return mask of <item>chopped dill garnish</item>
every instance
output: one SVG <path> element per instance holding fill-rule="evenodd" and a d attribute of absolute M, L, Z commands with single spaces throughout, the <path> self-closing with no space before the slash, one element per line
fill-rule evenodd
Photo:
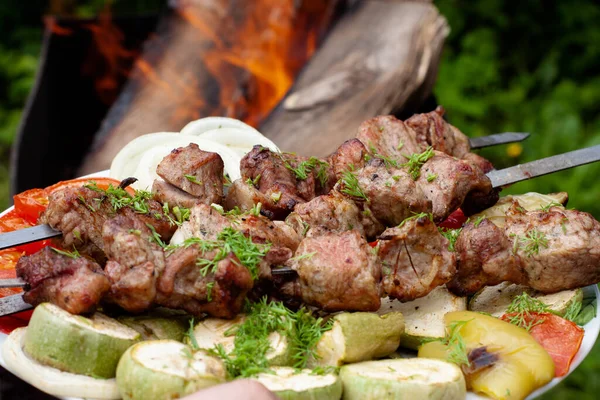
<path fill-rule="evenodd" d="M 302 221 L 303 228 L 302 235 L 304 237 L 305 237 L 310 228 L 310 224 L 304 221 Z"/>
<path fill-rule="evenodd" d="M 529 317 L 531 313 L 545 313 L 549 312 L 548 306 L 541 301 L 532 297 L 528 293 L 524 292 L 522 294 L 515 297 L 509 306 L 506 312 L 508 316 L 508 322 L 512 324 L 523 328 L 528 331 L 533 327 L 543 322 L 543 320 L 528 321 Z"/>
<path fill-rule="evenodd" d="M 420 172 L 421 168 L 428 160 L 434 156 L 433 148 L 430 145 L 424 152 L 420 153 L 415 153 L 409 156 L 404 156 L 409 160 L 400 166 L 407 167 L 408 171 L 411 176 L 413 180 L 417 180 L 420 176 Z"/>
<path fill-rule="evenodd" d="M 147 223 L 146 222 L 146 226 L 150 229 L 152 235 L 148 237 L 148 241 L 157 243 L 161 248 L 165 248 L 168 246 L 162 240 L 160 235 L 151 224 Z"/>
<path fill-rule="evenodd" d="M 275 192 L 271 194 L 270 197 L 273 202 L 273 203 L 277 203 L 281 198 L 282 194 L 281 192 Z"/>
<path fill-rule="evenodd" d="M 184 177 L 189 181 L 192 183 L 199 185 L 203 184 L 202 183 L 202 181 L 199 181 L 194 175 L 184 174 Z"/>
<path fill-rule="evenodd" d="M 317 168 L 316 173 L 316 177 L 319 181 L 323 188 L 326 184 L 328 179 L 327 170 L 329 167 L 328 163 L 317 158 L 312 156 L 307 160 L 299 162 L 296 167 L 293 167 L 281 154 L 280 157 L 283 162 L 285 167 L 289 170 L 294 173 L 297 179 L 302 180 L 306 180 L 311 172 Z"/>
<path fill-rule="evenodd" d="M 441 340 L 443 344 L 448 345 L 448 350 L 447 361 L 460 365 L 470 366 L 470 362 L 468 357 L 468 353 L 465 342 L 460 332 L 460 329 L 472 320 L 468 320 L 464 321 L 452 321 L 447 328 L 446 337 Z"/>
<path fill-rule="evenodd" d="M 226 258 L 229 253 L 234 253 L 244 267 L 248 269 L 251 275 L 254 280 L 258 279 L 259 267 L 260 262 L 270 249 L 271 243 L 259 244 L 252 242 L 252 239 L 247 237 L 242 233 L 230 227 L 225 227 L 217 236 L 217 240 L 208 240 L 195 237 L 186 239 L 181 245 L 170 245 L 165 248 L 166 252 L 171 252 L 181 247 L 189 247 L 197 244 L 203 256 L 206 252 L 216 251 L 216 254 L 211 259 L 200 257 L 196 260 L 196 264 L 200 269 L 201 274 L 205 276 L 216 271 L 218 263 L 222 260 Z"/>
<path fill-rule="evenodd" d="M 343 172 L 342 176 L 341 181 L 343 185 L 341 192 L 345 194 L 353 197 L 362 199 L 367 202 L 370 201 L 360 186 L 357 177 L 354 173 L 354 169 L 353 165 L 350 165 L 350 169 Z"/>
<path fill-rule="evenodd" d="M 523 250 L 525 254 L 529 257 L 539 253 L 541 247 L 548 248 L 548 241 L 545 234 L 535 229 L 532 229 L 523 236 L 516 236 L 514 239 L 515 241 L 513 245 L 513 254 L 519 248 Z"/>
<path fill-rule="evenodd" d="M 260 203 L 257 203 L 247 212 L 251 215 L 253 215 L 257 217 L 260 215 L 261 207 L 262 207 L 262 203 L 258 202 Z"/>
<path fill-rule="evenodd" d="M 248 178 L 245 183 L 252 187 L 256 187 L 257 188 L 259 184 L 261 178 L 261 174 L 258 174 L 254 179 Z"/>
<path fill-rule="evenodd" d="M 77 197 L 80 203 L 82 204 L 91 211 L 94 212 L 97 210 L 92 206 L 87 203 L 84 197 L 80 194 Z"/>
<path fill-rule="evenodd" d="M 575 322 L 576 317 L 578 316 L 582 308 L 582 303 L 583 302 L 579 301 L 572 300 L 563 316 L 563 318 L 573 322 Z"/>
<path fill-rule="evenodd" d="M 169 206 L 168 202 L 165 202 L 162 208 L 164 216 L 166 217 L 171 225 L 181 226 L 183 222 L 188 221 L 190 216 L 190 209 L 188 208 L 176 206 L 169 210 Z M 172 213 L 175 218 L 171 217 L 171 213 Z"/>
<path fill-rule="evenodd" d="M 83 241 L 81 235 L 80 231 L 76 229 L 75 228 L 72 232 L 74 237 L 78 240 L 81 241 Z"/>
<path fill-rule="evenodd" d="M 433 223 L 433 215 L 430 213 L 421 212 L 421 213 L 414 214 L 414 215 L 403 220 L 398 226 L 398 227 L 402 227 L 407 221 L 415 220 L 421 218 L 429 218 Z"/>
<path fill-rule="evenodd" d="M 193 317 L 189 320 L 189 325 L 188 329 L 184 334 L 188 339 L 190 345 L 194 350 L 198 350 L 200 348 L 199 347 L 198 343 L 194 334 L 194 330 L 195 320 Z"/>
<path fill-rule="evenodd" d="M 128 233 L 136 234 L 135 235 L 139 236 L 141 235 L 141 231 L 138 229 L 130 229 L 129 228 Z"/>
<path fill-rule="evenodd" d="M 317 253 L 316 251 L 314 252 L 306 253 L 301 255 L 290 258 L 289 261 L 298 261 L 311 258 Z"/>
<path fill-rule="evenodd" d="M 559 207 L 563 208 L 565 207 L 561 204 L 557 202 L 552 201 L 544 206 L 540 207 L 538 211 L 547 212 L 553 207 Z"/>
<path fill-rule="evenodd" d="M 462 230 L 462 228 L 454 229 L 447 229 L 439 227 L 438 228 L 438 229 L 441 235 L 446 238 L 449 242 L 448 246 L 448 250 L 454 252 L 455 250 L 455 245 L 458 238 Z"/>
<path fill-rule="evenodd" d="M 483 215 L 479 216 L 474 222 L 474 226 L 477 227 L 479 226 L 484 219 L 486 219 L 487 218 Z"/>
<path fill-rule="evenodd" d="M 133 196 L 124 189 L 120 187 L 115 187 L 111 184 L 107 189 L 103 189 L 97 186 L 97 185 L 94 181 L 90 181 L 90 183 L 83 186 L 89 189 L 102 194 L 108 199 L 112 207 L 115 212 L 125 207 L 130 207 L 136 212 L 142 214 L 148 214 L 150 211 L 148 204 L 148 200 L 152 198 L 153 196 L 151 192 L 142 190 L 135 190 L 135 194 Z"/>
<path fill-rule="evenodd" d="M 215 284 L 215 282 L 213 281 L 206 284 L 207 293 L 206 300 L 209 302 L 213 301 L 212 300 L 212 291 Z"/>
<path fill-rule="evenodd" d="M 227 188 L 231 186 L 232 184 L 232 183 L 231 179 L 227 173 L 225 173 L 223 177 L 223 186 Z"/>
<path fill-rule="evenodd" d="M 50 245 L 50 249 L 57 253 L 68 257 L 74 259 L 81 257 L 80 253 L 77 250 L 73 245 L 73 251 L 62 250 L 51 246 Z"/>
<path fill-rule="evenodd" d="M 432 182 L 439 176 L 436 174 L 428 174 L 426 179 L 427 179 L 428 182 Z"/>
<path fill-rule="evenodd" d="M 374 145 L 371 144 L 369 147 L 369 150 L 374 158 L 377 158 L 382 160 L 387 168 L 400 168 L 401 166 L 399 162 L 390 157 L 382 155 L 383 154 L 378 153 L 378 152 Z"/>
<path fill-rule="evenodd" d="M 234 348 L 231 352 L 227 353 L 222 345 L 215 346 L 212 353 L 223 359 L 229 378 L 248 377 L 268 370 L 270 366 L 266 354 L 272 349 L 269 338 L 270 333 L 276 332 L 285 337 L 291 350 L 291 357 L 295 368 L 304 368 L 309 360 L 314 357 L 314 348 L 324 332 L 331 329 L 331 324 L 324 324 L 322 318 L 316 318 L 304 307 L 294 313 L 280 302 L 269 302 L 265 297 L 256 303 L 247 303 L 247 315 L 245 321 L 225 334 L 235 335 Z"/>

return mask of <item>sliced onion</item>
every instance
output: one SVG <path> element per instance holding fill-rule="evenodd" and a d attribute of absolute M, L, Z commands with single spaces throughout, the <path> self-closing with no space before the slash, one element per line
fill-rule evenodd
<path fill-rule="evenodd" d="M 137 182 L 131 186 L 137 189 L 150 189 L 154 180 L 158 177 L 155 170 L 159 162 L 175 148 L 187 146 L 191 143 L 195 143 L 203 150 L 218 153 L 223 160 L 226 173 L 234 180 L 241 177 L 239 166 L 242 157 L 235 151 L 221 144 L 195 136 L 167 133 L 162 132 L 144 135 L 135 139 L 125 146 L 116 156 L 111 166 L 110 176 L 120 180 L 130 176 L 138 178 Z"/>
<path fill-rule="evenodd" d="M 182 134 L 196 135 L 200 135 L 207 131 L 225 128 L 234 128 L 259 133 L 256 129 L 241 121 L 236 119 L 224 117 L 207 117 L 188 123 L 181 131 Z"/>
<path fill-rule="evenodd" d="M 279 152 L 278 147 L 270 140 L 257 131 L 252 131 L 236 128 L 220 128 L 206 131 L 198 135 L 198 137 L 216 142 L 225 146 L 237 152 L 242 157 L 251 150 L 254 145 L 260 145 L 270 149 L 273 151 Z"/>

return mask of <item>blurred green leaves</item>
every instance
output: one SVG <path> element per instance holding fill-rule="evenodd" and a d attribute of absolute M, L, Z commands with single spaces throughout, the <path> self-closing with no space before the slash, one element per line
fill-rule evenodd
<path fill-rule="evenodd" d="M 484 150 L 481 154 L 489 158 L 500 168 L 600 143 L 600 115 L 598 106 L 600 99 L 600 75 L 595 71 L 600 55 L 600 3 L 577 0 L 568 2 L 546 1 L 511 2 L 480 0 L 469 1 L 453 0 L 438 0 L 436 4 L 449 21 L 452 31 L 446 46 L 435 91 L 438 102 L 446 108 L 449 120 L 466 133 L 473 136 L 506 131 L 529 131 L 533 134 L 518 150 L 514 146 Z M 567 191 L 570 195 L 570 206 L 591 212 L 600 218 L 600 185 L 597 181 L 600 174 L 600 164 L 592 165 L 514 185 L 505 193 Z"/>

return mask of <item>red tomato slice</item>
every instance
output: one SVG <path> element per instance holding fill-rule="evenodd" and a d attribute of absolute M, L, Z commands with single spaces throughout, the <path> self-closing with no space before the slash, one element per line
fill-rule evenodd
<path fill-rule="evenodd" d="M 47 208 L 48 202 L 48 192 L 44 189 L 31 189 L 13 196 L 14 208 L 17 214 L 33 224 L 36 224 L 40 214 Z"/>
<path fill-rule="evenodd" d="M 14 329 L 27 326 L 31 317 L 33 310 L 29 310 L 7 316 L 0 317 L 0 332 L 6 334 L 10 334 Z"/>
<path fill-rule="evenodd" d="M 457 209 L 457 210 L 450 214 L 446 219 L 437 226 L 449 229 L 458 229 L 462 227 L 465 222 L 466 222 L 467 218 L 464 214 L 461 209 Z"/>
<path fill-rule="evenodd" d="M 527 324 L 536 323 L 529 331 L 531 335 L 549 354 L 552 358 L 555 364 L 555 375 L 558 377 L 566 375 L 569 370 L 571 362 L 577 353 L 581 345 L 584 334 L 584 330 L 572 322 L 556 315 L 549 313 L 528 313 L 524 317 Z M 503 315 L 502 319 L 508 319 L 512 314 Z"/>

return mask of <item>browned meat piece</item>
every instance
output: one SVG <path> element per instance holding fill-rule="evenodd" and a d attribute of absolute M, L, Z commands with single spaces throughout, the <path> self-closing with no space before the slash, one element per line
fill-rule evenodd
<path fill-rule="evenodd" d="M 374 158 L 369 161 L 365 167 L 356 172 L 359 186 L 370 201 L 366 205 L 376 219 L 388 226 L 397 225 L 410 216 L 423 212 L 431 212 L 432 206 L 431 202 L 421 188 L 404 169 L 388 168 L 382 159 Z"/>
<path fill-rule="evenodd" d="M 600 279 L 600 223 L 587 213 L 575 210 L 566 210 L 556 207 L 547 212 L 543 211 L 538 211 L 522 213 L 520 208 L 513 207 L 512 215 L 507 214 L 505 233 L 512 245 L 516 255 L 520 258 L 523 269 L 526 275 L 526 285 L 543 293 L 551 293 L 598 283 Z"/>
<path fill-rule="evenodd" d="M 182 309 L 194 315 L 207 314 L 214 317 L 225 318 L 233 318 L 240 312 L 247 294 L 254 285 L 250 273 L 241 263 L 233 253 L 218 261 L 214 272 L 210 271 L 204 276 L 201 272 L 201 268 L 196 264 L 199 258 L 213 260 L 217 252 L 215 251 L 204 253 L 195 244 L 187 248 L 180 248 L 167 258 L 165 271 L 158 281 L 158 290 L 157 303 L 170 308 Z"/>
<path fill-rule="evenodd" d="M 342 178 L 343 173 L 349 170 L 356 170 L 362 168 L 366 162 L 365 157 L 368 153 L 363 143 L 357 139 L 350 139 L 345 142 L 330 156 L 331 162 L 336 180 L 338 180 Z"/>
<path fill-rule="evenodd" d="M 97 259 L 101 259 L 105 250 L 102 235 L 102 227 L 107 220 L 117 215 L 126 215 L 140 220 L 153 226 L 156 231 L 165 241 L 169 240 L 177 228 L 164 214 L 161 204 L 151 199 L 140 200 L 147 209 L 147 213 L 140 212 L 144 207 L 136 209 L 126 206 L 121 208 L 116 211 L 111 204 L 111 198 L 102 192 L 84 187 L 68 187 L 62 190 L 54 192 L 49 199 L 49 204 L 45 212 L 41 215 L 40 222 L 47 223 L 52 227 L 63 232 L 62 240 L 59 246 L 72 249 L 74 245 L 82 253 L 89 254 Z"/>
<path fill-rule="evenodd" d="M 223 192 L 223 179 L 224 165 L 222 159 L 217 153 L 208 152 L 201 150 L 196 144 L 192 143 L 185 147 L 175 149 L 159 163 L 156 173 L 166 181 L 188 193 L 196 197 L 200 197 L 205 204 L 218 203 L 222 202 Z"/>
<path fill-rule="evenodd" d="M 309 202 L 297 205 L 294 212 L 288 216 L 286 220 L 298 233 L 306 237 L 315 237 L 330 233 L 339 233 L 354 229 L 358 231 L 364 238 L 373 238 L 384 230 L 385 227 L 361 210 L 355 203 L 336 191 L 332 191 L 330 194 L 316 197 Z"/>
<path fill-rule="evenodd" d="M 408 301 L 425 296 L 437 287 L 449 281 L 456 271 L 456 261 L 454 253 L 448 250 L 449 241 L 441 235 L 433 222 L 427 217 L 409 219 L 399 227 L 389 228 L 380 236 L 379 243 L 378 256 L 382 265 L 382 289 L 388 296 L 404 301 Z"/>
<path fill-rule="evenodd" d="M 104 195 L 87 188 L 68 187 L 50 194 L 48 207 L 40 217 L 40 223 L 47 223 L 53 228 L 63 232 L 61 247 L 68 248 L 78 247 L 81 252 L 81 245 L 89 244 L 88 254 L 101 253 L 105 250 L 102 238 L 102 226 L 107 219 L 115 214 L 108 202 L 102 200 Z"/>
<path fill-rule="evenodd" d="M 260 266 L 260 278 L 270 278 L 270 270 L 272 265 L 281 265 L 290 257 L 301 241 L 301 237 L 292 227 L 281 221 L 272 221 L 261 215 L 256 216 L 248 213 L 223 215 L 212 207 L 201 204 L 191 209 L 190 220 L 182 225 L 182 229 L 178 232 L 177 243 L 182 243 L 186 238 L 195 237 L 214 241 L 225 228 L 232 228 L 243 233 L 246 237 L 250 237 L 254 243 L 271 243 L 271 249 Z"/>
<path fill-rule="evenodd" d="M 525 283 L 525 277 L 524 272 L 521 267 L 519 258 L 512 253 L 512 245 L 502 230 L 488 220 L 484 219 L 479 224 L 469 223 L 463 228 L 456 241 L 455 248 L 458 258 L 457 273 L 447 285 L 448 289 L 460 296 L 466 296 L 475 292 L 487 285 L 495 285 L 505 281 L 510 281 L 516 283 Z"/>
<path fill-rule="evenodd" d="M 152 236 L 152 232 L 142 220 L 134 217 L 120 215 L 107 221 L 103 227 L 103 236 L 106 252 L 109 260 L 105 268 L 105 272 L 111 284 L 108 300 L 117 304 L 125 310 L 133 312 L 139 312 L 148 308 L 153 304 L 156 294 L 156 279 L 164 269 L 165 263 L 163 250 L 155 241 Z"/>
<path fill-rule="evenodd" d="M 16 266 L 17 276 L 27 282 L 30 287 L 23 295 L 24 301 L 34 306 L 46 302 L 50 302 L 73 314 L 80 314 L 92 312 L 101 299 L 109 290 L 110 284 L 99 265 L 89 259 L 82 256 L 75 258 L 60 254 L 48 247 L 47 247 L 32 255 L 21 257 Z"/>
<path fill-rule="evenodd" d="M 180 207 L 191 208 L 196 204 L 203 203 L 205 199 L 191 195 L 188 193 L 174 186 L 169 183 L 159 179 L 156 179 L 153 184 L 152 191 L 155 200 L 163 204 L 168 203 L 169 207 L 179 206 Z"/>
<path fill-rule="evenodd" d="M 262 206 L 272 212 L 275 219 L 284 219 L 293 209 L 296 204 L 306 201 L 306 199 L 302 198 L 296 186 L 297 180 L 293 172 L 286 167 L 281 156 L 262 146 L 254 146 L 252 150 L 244 156 L 240 164 L 242 179 L 245 183 L 248 180 L 254 182 L 254 185 L 269 201 Z"/>
<path fill-rule="evenodd" d="M 459 253 L 458 272 L 455 279 L 448 286 L 454 293 L 465 295 L 472 294 L 486 285 L 493 285 L 505 280 L 525 285 L 544 293 L 552 293 L 598 283 L 600 279 L 600 224 L 590 214 L 574 210 L 566 210 L 555 207 L 547 211 L 523 212 L 516 201 L 507 213 L 506 224 L 504 230 L 494 227 L 491 222 L 484 220 L 477 226 L 471 224 L 464 228 L 457 241 L 456 248 Z"/>
<path fill-rule="evenodd" d="M 301 298 L 307 304 L 316 306 L 328 311 L 376 311 L 380 305 L 380 291 L 379 287 L 380 273 L 380 266 L 370 246 L 357 230 L 340 233 L 330 234 L 304 239 L 301 243 L 293 258 L 288 263 L 298 274 L 298 280 L 285 288 L 286 294 Z"/>
<path fill-rule="evenodd" d="M 468 161 L 460 160 L 440 152 L 435 151 L 433 156 L 420 168 L 420 175 L 416 182 L 426 197 L 431 201 L 433 217 L 436 222 L 443 221 L 451 213 L 461 206 L 467 216 L 489 207 L 498 201 L 498 191 L 492 188 L 491 181 L 483 172 Z"/>
<path fill-rule="evenodd" d="M 420 152 L 424 150 L 429 146 L 432 146 L 434 150 L 462 159 L 470 152 L 470 146 L 468 137 L 443 119 L 444 111 L 443 107 L 438 107 L 435 111 L 427 113 L 416 114 L 405 121 L 406 125 L 413 129 L 416 136 L 416 140 L 420 147 Z"/>
<path fill-rule="evenodd" d="M 405 159 L 404 155 L 424 152 L 425 148 L 417 142 L 415 132 L 407 124 L 391 115 L 386 116 L 378 116 L 363 122 L 360 126 L 357 137 L 366 147 L 372 153 L 376 152 L 379 154 L 393 159 L 400 162 Z"/>

